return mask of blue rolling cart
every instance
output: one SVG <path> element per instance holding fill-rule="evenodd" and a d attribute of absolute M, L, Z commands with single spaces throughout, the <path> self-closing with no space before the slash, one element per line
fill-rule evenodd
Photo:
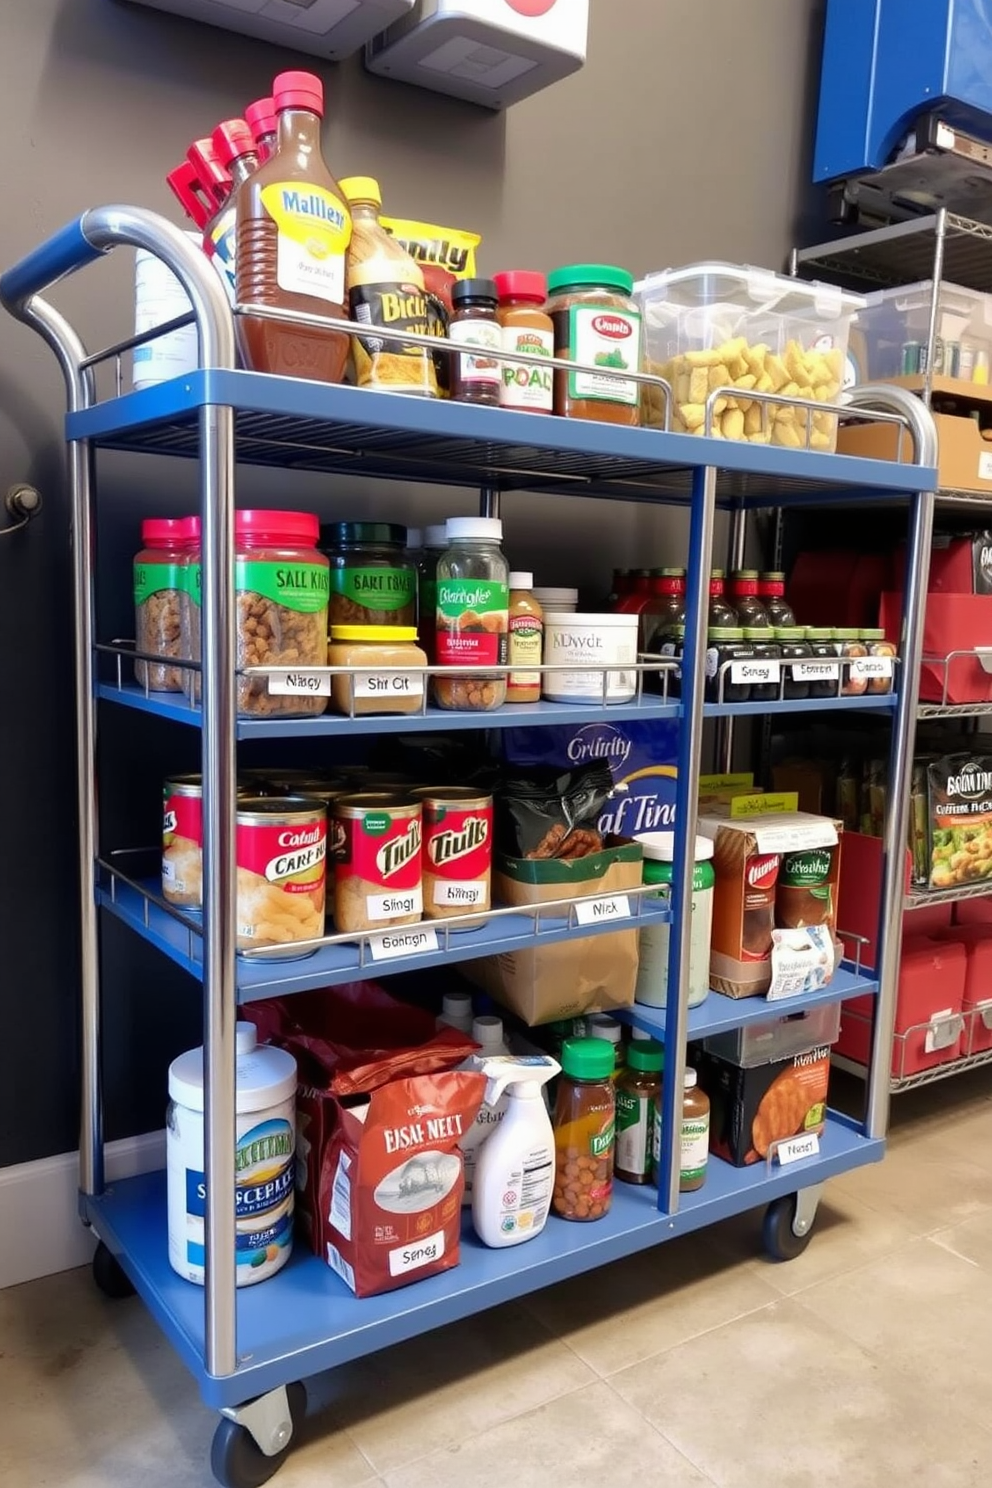
<path fill-rule="evenodd" d="M 837 414 L 894 421 L 905 430 L 913 462 L 897 464 L 423 400 L 238 371 L 233 317 L 215 272 L 175 226 L 140 208 L 92 209 L 0 278 L 0 297 L 8 310 L 43 336 L 60 361 L 69 395 L 66 431 L 73 534 L 82 1004 L 81 1217 L 97 1234 L 96 1279 L 109 1294 L 136 1289 L 194 1375 L 206 1404 L 221 1411 L 211 1461 L 220 1483 L 239 1488 L 267 1481 L 285 1458 L 304 1402 L 302 1378 L 741 1211 L 765 1206 L 765 1246 L 779 1260 L 801 1252 L 809 1239 L 824 1181 L 884 1155 L 897 948 L 887 932 L 898 921 L 925 584 L 920 583 L 932 527 L 936 440 L 928 410 L 900 388 L 860 388 Z M 309 736 L 350 740 L 388 731 L 477 729 L 479 715 L 425 711 L 402 719 L 334 716 L 284 721 L 236 717 L 233 570 L 235 462 L 479 487 L 485 514 L 496 515 L 504 491 L 681 504 L 690 512 L 685 658 L 680 698 L 641 692 L 630 705 L 506 707 L 484 717 L 488 728 L 616 718 L 677 718 L 680 724 L 676 856 L 670 907 L 632 893 L 627 924 L 658 916 L 672 919 L 670 984 L 682 990 L 666 1012 L 632 1007 L 625 1016 L 667 1045 L 659 1191 L 618 1187 L 609 1216 L 589 1226 L 551 1220 L 535 1242 L 492 1252 L 466 1233 L 459 1268 L 397 1292 L 358 1301 L 321 1260 L 299 1249 L 284 1270 L 259 1287 L 235 1291 L 234 1203 L 208 1202 L 206 1284 L 202 1290 L 175 1276 L 168 1263 L 164 1172 L 106 1186 L 103 1171 L 98 913 L 114 915 L 203 983 L 206 1102 L 206 1177 L 209 1196 L 234 1192 L 235 1025 L 241 1003 L 394 970 L 412 970 L 596 931 L 577 922 L 574 903 L 494 913 L 483 927 L 454 936 L 435 926 L 421 950 L 385 965 L 373 961 L 370 941 L 327 935 L 307 959 L 283 963 L 264 952 L 235 954 L 234 793 L 237 741 Z M 714 1160 L 703 1190 L 680 1196 L 677 1148 L 686 1042 L 768 1017 L 763 998 L 735 1001 L 713 993 L 700 1008 L 686 1008 L 693 855 L 703 720 L 850 708 L 875 706 L 891 714 L 891 799 L 876 968 L 869 974 L 848 963 L 819 994 L 775 1004 L 774 1013 L 874 995 L 873 1059 L 862 1122 L 831 1111 L 817 1153 L 792 1163 L 737 1168 Z M 910 549 L 899 686 L 893 696 L 737 705 L 703 702 L 705 635 L 715 513 L 805 503 L 849 505 L 873 501 L 907 505 Z M 147 693 L 125 681 L 120 647 L 98 642 L 93 618 L 94 453 L 101 448 L 187 456 L 199 460 L 202 525 L 202 709 Z M 165 904 L 141 857 L 101 849 L 94 788 L 97 707 L 138 709 L 201 731 L 204 781 L 204 913 L 201 922 Z M 151 250 L 177 274 L 189 294 L 199 338 L 199 371 L 152 388 L 121 394 L 120 360 L 137 339 L 89 355 L 70 324 L 40 293 L 121 245 Z M 117 362 L 116 395 L 98 399 L 96 374 Z"/>

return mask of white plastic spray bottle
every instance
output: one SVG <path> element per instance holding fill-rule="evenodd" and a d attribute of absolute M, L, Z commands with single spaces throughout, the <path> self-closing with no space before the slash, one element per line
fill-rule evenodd
<path fill-rule="evenodd" d="M 479 1149 L 472 1188 L 472 1220 L 478 1237 L 487 1245 L 496 1249 L 519 1244 L 538 1236 L 547 1221 L 554 1183 L 555 1161 L 553 1128 L 541 1094 L 544 1084 L 560 1071 L 560 1066 L 550 1055 L 485 1060 L 488 1082 L 485 1101 L 494 1106 L 505 1090 L 507 1099 L 504 1118 Z"/>

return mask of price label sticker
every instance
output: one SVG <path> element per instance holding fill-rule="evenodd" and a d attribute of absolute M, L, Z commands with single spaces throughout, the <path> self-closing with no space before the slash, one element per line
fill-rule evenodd
<path fill-rule="evenodd" d="M 779 683 L 781 671 L 781 663 L 775 660 L 733 661 L 730 667 L 730 679 L 733 684 Z"/>
<path fill-rule="evenodd" d="M 776 1154 L 780 1165 L 784 1166 L 819 1154 L 820 1148 L 819 1135 L 815 1132 L 809 1132 L 778 1143 Z"/>
<path fill-rule="evenodd" d="M 589 926 L 623 918 L 630 916 L 630 905 L 628 895 L 622 894 L 577 902 L 575 906 L 576 923 L 581 926 Z"/>
<path fill-rule="evenodd" d="M 881 657 L 852 658 L 850 668 L 852 677 L 864 679 L 881 678 L 890 678 L 893 674 L 893 668 L 892 657 Z"/>
<path fill-rule="evenodd" d="M 432 926 L 416 925 L 379 933 L 369 937 L 369 948 L 373 960 L 377 962 L 386 961 L 412 955 L 436 952 L 439 948 L 436 930 Z"/>
<path fill-rule="evenodd" d="M 307 671 L 280 670 L 268 673 L 268 689 L 270 694 L 281 696 L 308 696 L 329 697 L 331 693 L 331 677 L 327 674 L 318 674 Z"/>

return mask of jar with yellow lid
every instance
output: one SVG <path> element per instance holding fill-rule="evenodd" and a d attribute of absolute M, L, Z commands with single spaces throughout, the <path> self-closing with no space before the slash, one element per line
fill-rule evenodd
<path fill-rule="evenodd" d="M 336 711 L 352 716 L 379 713 L 416 713 L 422 709 L 426 679 L 423 674 L 411 673 L 408 668 L 427 666 L 427 655 L 417 644 L 417 630 L 411 626 L 333 625 L 331 629 L 327 664 L 332 667 L 357 667 L 360 671 L 333 675 L 331 681 L 332 706 Z"/>

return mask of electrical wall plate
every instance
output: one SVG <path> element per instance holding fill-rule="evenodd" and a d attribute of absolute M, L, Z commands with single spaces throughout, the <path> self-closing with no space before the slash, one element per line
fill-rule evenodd
<path fill-rule="evenodd" d="M 502 109 L 547 87 L 583 67 L 587 55 L 589 0 L 418 0 L 413 11 L 370 42 L 366 50 L 366 67 L 375 74 L 445 93 L 494 109 Z"/>
<path fill-rule="evenodd" d="M 137 3 L 332 60 L 344 58 L 358 51 L 375 35 L 410 12 L 417 0 L 132 0 Z"/>

